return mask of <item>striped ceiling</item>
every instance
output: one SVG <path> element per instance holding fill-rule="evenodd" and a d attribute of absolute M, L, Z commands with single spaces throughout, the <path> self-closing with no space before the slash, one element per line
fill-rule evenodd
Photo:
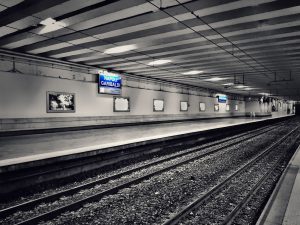
<path fill-rule="evenodd" d="M 300 0 L 152 0 L 38 0 L 0 0 L 0 47 L 17 52 L 26 53 L 109 69 L 123 73 L 127 73 L 219 90 L 225 90 L 230 93 L 257 94 L 263 92 L 284 96 L 293 99 L 300 98 Z M 134 49 L 121 53 L 109 53 L 106 49 L 129 44 Z M 54 19 L 58 28 L 52 30 L 40 23 L 48 18 Z M 170 62 L 162 65 L 147 65 L 156 60 L 170 60 Z M 182 74 L 194 70 L 203 72 L 198 74 Z M 213 81 L 207 79 L 216 77 L 224 80 Z"/>

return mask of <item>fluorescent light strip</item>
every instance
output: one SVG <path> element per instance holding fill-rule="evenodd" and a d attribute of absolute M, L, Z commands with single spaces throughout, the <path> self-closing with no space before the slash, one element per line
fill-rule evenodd
<path fill-rule="evenodd" d="M 44 26 L 38 33 L 41 34 L 43 34 L 58 30 L 63 28 L 67 26 L 65 23 L 57 21 L 50 17 L 46 19 L 41 21 L 40 24 Z"/>
<path fill-rule="evenodd" d="M 214 77 L 213 78 L 205 79 L 205 81 L 219 81 L 224 80 L 229 78 Z"/>
<path fill-rule="evenodd" d="M 198 74 L 203 73 L 203 71 L 195 70 L 191 71 L 190 71 L 182 73 L 184 75 L 194 75 Z"/>
<path fill-rule="evenodd" d="M 249 87 L 246 87 L 245 90 L 253 90 L 258 88 Z"/>
<path fill-rule="evenodd" d="M 235 87 L 240 89 L 244 88 L 249 88 L 249 86 L 242 85 L 239 85 Z"/>
<path fill-rule="evenodd" d="M 259 93 L 257 94 L 269 96 L 271 94 L 267 93 Z"/>
<path fill-rule="evenodd" d="M 137 46 L 134 44 L 130 44 L 132 45 L 127 45 L 119 46 L 111 48 L 108 49 L 103 52 L 106 54 L 114 54 L 121 53 L 129 51 L 136 49 L 137 49 Z"/>
<path fill-rule="evenodd" d="M 153 66 L 156 65 L 161 65 L 166 64 L 172 62 L 172 60 L 154 60 L 156 61 L 149 62 L 147 65 Z"/>

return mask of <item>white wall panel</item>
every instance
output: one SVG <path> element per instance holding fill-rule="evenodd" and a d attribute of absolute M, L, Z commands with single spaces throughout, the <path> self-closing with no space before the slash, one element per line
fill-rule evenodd
<path fill-rule="evenodd" d="M 245 105 L 243 101 L 232 100 L 228 100 L 228 104 L 232 104 L 230 113 L 226 111 L 226 103 L 220 103 L 220 112 L 214 112 L 214 104 L 217 104 L 217 99 L 212 97 L 204 97 L 196 95 L 182 94 L 179 88 L 174 87 L 160 88 L 164 91 L 159 91 L 159 85 L 150 83 L 136 82 L 123 82 L 131 86 L 133 84 L 134 87 L 122 87 L 122 96 L 130 98 L 130 112 L 113 112 L 113 95 L 98 94 L 97 89 L 97 84 L 90 82 L 84 82 L 55 78 L 13 73 L 1 72 L 0 81 L 0 118 L 29 118 L 52 117 L 67 117 L 102 116 L 141 115 L 176 114 L 212 114 L 217 115 L 223 113 L 227 113 L 228 116 L 238 112 L 234 112 L 234 104 L 240 104 L 238 113 L 245 112 Z M 76 94 L 76 113 L 46 113 L 46 91 L 68 92 Z M 165 108 L 164 112 L 153 112 L 153 99 L 164 99 L 165 103 Z M 180 112 L 179 101 L 189 101 L 189 110 L 186 112 Z M 206 112 L 199 112 L 199 102 L 206 102 Z"/>

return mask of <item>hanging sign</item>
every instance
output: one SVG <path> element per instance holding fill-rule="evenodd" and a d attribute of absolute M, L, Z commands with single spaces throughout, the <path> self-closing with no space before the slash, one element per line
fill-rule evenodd
<path fill-rule="evenodd" d="M 119 95 L 121 94 L 122 82 L 122 77 L 119 75 L 113 74 L 99 73 L 98 82 L 98 93 L 103 93 L 108 94 Z"/>
<path fill-rule="evenodd" d="M 225 95 L 218 95 L 218 102 L 221 103 L 226 103 L 227 99 L 227 96 Z"/>

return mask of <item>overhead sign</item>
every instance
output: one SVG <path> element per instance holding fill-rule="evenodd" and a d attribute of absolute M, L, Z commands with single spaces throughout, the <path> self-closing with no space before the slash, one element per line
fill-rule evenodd
<path fill-rule="evenodd" d="M 218 95 L 218 102 L 221 103 L 226 103 L 227 99 L 227 96 L 225 95 Z"/>
<path fill-rule="evenodd" d="M 121 94 L 122 82 L 122 78 L 120 75 L 110 74 L 99 73 L 98 84 L 98 92 L 101 93 L 117 95 L 119 95 Z"/>

